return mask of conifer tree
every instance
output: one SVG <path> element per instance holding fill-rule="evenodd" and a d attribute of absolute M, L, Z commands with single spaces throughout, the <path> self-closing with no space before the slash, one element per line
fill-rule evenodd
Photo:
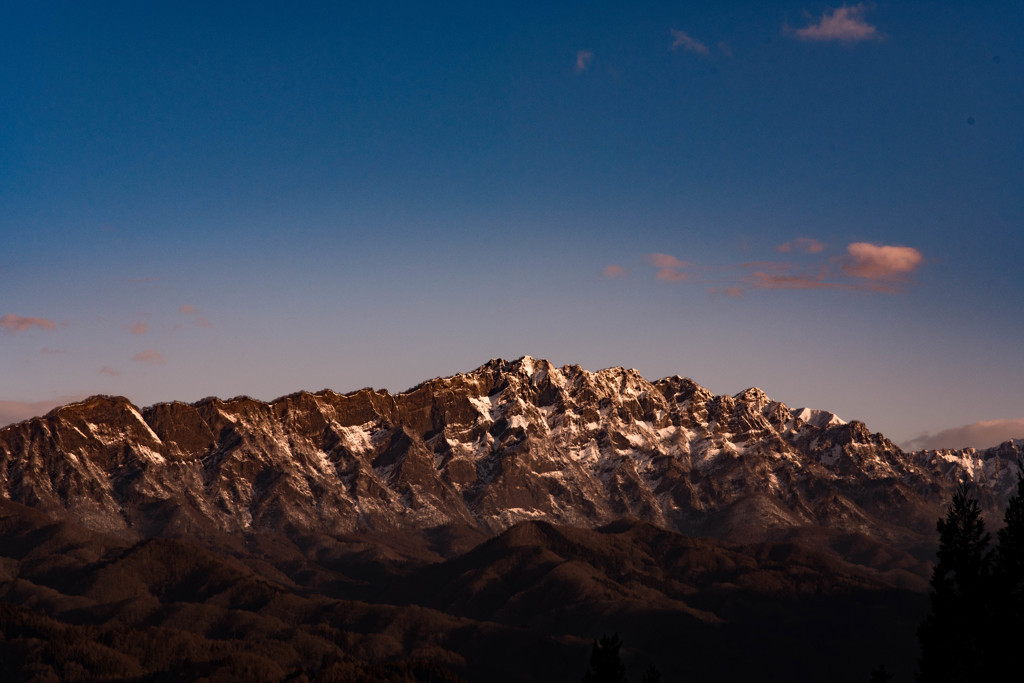
<path fill-rule="evenodd" d="M 888 681 L 892 680 L 893 676 L 886 668 L 885 664 L 881 664 L 871 671 L 870 683 L 888 683 Z"/>
<path fill-rule="evenodd" d="M 662 679 L 660 671 L 651 665 L 644 673 L 640 683 L 661 683 Z"/>
<path fill-rule="evenodd" d="M 971 492 L 969 483 L 963 482 L 957 489 L 946 516 L 936 523 L 940 539 L 937 561 L 931 580 L 931 612 L 917 629 L 921 649 L 917 677 L 919 683 L 970 683 L 989 680 L 987 650 L 989 631 L 988 599 L 986 582 L 990 573 L 989 535 L 985 530 L 978 502 Z"/>
<path fill-rule="evenodd" d="M 993 665 L 998 670 L 1012 667 L 1016 654 L 1021 626 L 1024 622 L 1024 463 L 1018 461 L 1017 482 L 1016 490 L 1009 500 L 1004 516 L 1004 527 L 997 532 L 997 544 L 993 565 L 993 586 L 994 598 L 992 606 L 994 632 L 993 636 Z"/>
<path fill-rule="evenodd" d="M 583 679 L 583 683 L 627 683 L 624 666 L 621 661 L 619 653 L 622 643 L 617 632 L 612 636 L 602 635 L 599 641 L 594 642 L 590 658 L 590 666 Z"/>

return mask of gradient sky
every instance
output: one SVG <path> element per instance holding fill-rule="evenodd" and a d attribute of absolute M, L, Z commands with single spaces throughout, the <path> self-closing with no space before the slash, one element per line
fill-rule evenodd
<path fill-rule="evenodd" d="M 40 413 L 57 403 L 95 393 L 123 394 L 138 404 L 244 394 L 267 400 L 299 390 L 378 388 L 400 391 L 428 378 L 472 369 L 494 357 L 534 356 L 593 369 L 624 364 L 651 378 L 682 374 L 720 394 L 756 386 L 789 405 L 829 409 L 900 441 L 978 446 L 1024 433 L 1024 10 L 1020 3 L 874 3 L 835 7 L 813 2 L 685 3 L 226 3 L 172 2 L 9 3 L 0 30 L 0 423 Z"/>

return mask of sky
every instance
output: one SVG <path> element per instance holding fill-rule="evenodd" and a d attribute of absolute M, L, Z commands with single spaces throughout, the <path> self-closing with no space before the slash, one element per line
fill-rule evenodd
<path fill-rule="evenodd" d="M 301 390 L 406 389 L 428 378 L 472 370 L 492 358 L 537 357 L 586 368 L 633 367 L 650 379 L 682 374 L 721 395 L 756 386 L 790 406 L 826 409 L 914 447 L 988 446 L 1024 432 L 1024 5 L 1007 2 L 826 4 L 814 2 L 223 3 L 171 2 L 11 3 L 0 28 L 0 425 L 94 394 L 124 395 L 137 404 L 244 395 L 266 400 Z"/>

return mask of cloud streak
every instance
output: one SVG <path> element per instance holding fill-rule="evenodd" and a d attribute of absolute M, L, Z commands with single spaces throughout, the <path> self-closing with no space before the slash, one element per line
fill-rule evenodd
<path fill-rule="evenodd" d="M 693 264 L 666 253 L 648 253 L 645 259 L 656 269 L 655 279 L 667 282 L 689 281 L 708 285 L 708 294 L 739 297 L 751 290 L 833 290 L 896 294 L 910 281 L 910 275 L 925 263 L 924 254 L 912 247 L 855 242 L 848 245 L 843 255 L 826 257 L 827 245 L 816 238 L 800 237 L 778 245 L 774 250 L 787 254 L 796 252 L 805 256 L 799 260 L 757 260 L 737 264 L 712 266 Z"/>
<path fill-rule="evenodd" d="M 794 251 L 811 254 L 815 254 L 823 252 L 826 244 L 816 239 L 801 237 L 782 244 L 776 247 L 776 251 L 783 253 L 788 253 Z"/>
<path fill-rule="evenodd" d="M 1024 418 L 1020 419 L 1009 419 L 980 421 L 961 426 L 943 430 L 935 434 L 923 434 L 901 445 L 906 450 L 923 450 L 954 449 L 970 447 L 981 449 L 992 447 L 1012 439 L 1024 439 Z"/>
<path fill-rule="evenodd" d="M 594 56 L 591 50 L 580 50 L 576 53 L 575 72 L 580 73 L 586 71 L 593 59 Z"/>
<path fill-rule="evenodd" d="M 786 27 L 785 31 L 804 41 L 815 42 L 840 42 L 849 44 L 880 39 L 884 36 L 877 31 L 876 27 L 868 23 L 864 18 L 864 14 L 867 8 L 863 3 L 852 6 L 845 6 L 835 9 L 830 12 L 826 10 L 819 21 L 802 28 L 793 30 Z"/>
<path fill-rule="evenodd" d="M 690 263 L 682 261 L 671 255 L 662 253 L 652 253 L 647 256 L 650 263 L 657 268 L 682 268 L 690 265 Z"/>
<path fill-rule="evenodd" d="M 154 365 L 164 364 L 164 360 L 162 354 L 155 350 L 149 349 L 136 353 L 132 360 L 136 362 Z"/>
<path fill-rule="evenodd" d="M 612 278 L 622 278 L 627 272 L 625 268 L 616 264 L 611 264 L 602 269 L 602 273 L 605 277 Z"/>
<path fill-rule="evenodd" d="M 671 49 L 675 50 L 680 48 L 684 50 L 707 56 L 711 53 L 708 46 L 693 38 L 683 31 L 675 29 L 671 29 L 671 34 L 673 38 Z"/>
<path fill-rule="evenodd" d="M 194 306 L 190 304 L 186 304 L 179 307 L 179 312 L 194 318 L 195 324 L 201 327 L 210 327 L 211 323 L 206 318 L 199 314 L 199 310 Z"/>
<path fill-rule="evenodd" d="M 690 274 L 681 270 L 692 265 L 690 262 L 682 261 L 674 256 L 663 253 L 652 253 L 647 256 L 648 261 L 657 269 L 656 278 L 661 281 L 670 282 L 677 282 L 686 280 L 690 278 Z"/>
<path fill-rule="evenodd" d="M 0 318 L 0 327 L 11 333 L 27 331 L 35 327 L 52 331 L 56 329 L 56 325 L 52 320 L 35 317 L 25 317 L 13 314 L 6 314 Z"/>

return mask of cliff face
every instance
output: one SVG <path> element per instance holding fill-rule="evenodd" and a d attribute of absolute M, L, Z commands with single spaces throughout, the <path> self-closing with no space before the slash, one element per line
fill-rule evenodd
<path fill-rule="evenodd" d="M 592 528 L 628 516 L 681 532 L 744 541 L 782 535 L 795 528 L 826 527 L 905 545 L 933 536 L 934 522 L 961 476 L 974 480 L 984 505 L 993 512 L 1013 487 L 1021 444 L 1007 443 L 997 449 L 906 453 L 880 435 L 821 410 L 792 410 L 753 388 L 733 396 L 716 396 L 688 379 L 673 377 L 650 383 L 633 370 L 615 368 L 593 372 L 526 357 L 515 361 L 494 360 L 469 373 L 428 381 L 406 392 L 299 393 L 266 403 L 246 398 L 162 404 L 140 410 L 124 398 L 98 396 L 0 430 L 0 492 L 5 497 L 95 529 L 133 537 L 213 530 L 231 533 L 264 530 L 337 534 L 373 529 L 468 526 L 493 534 L 525 519 Z"/>

